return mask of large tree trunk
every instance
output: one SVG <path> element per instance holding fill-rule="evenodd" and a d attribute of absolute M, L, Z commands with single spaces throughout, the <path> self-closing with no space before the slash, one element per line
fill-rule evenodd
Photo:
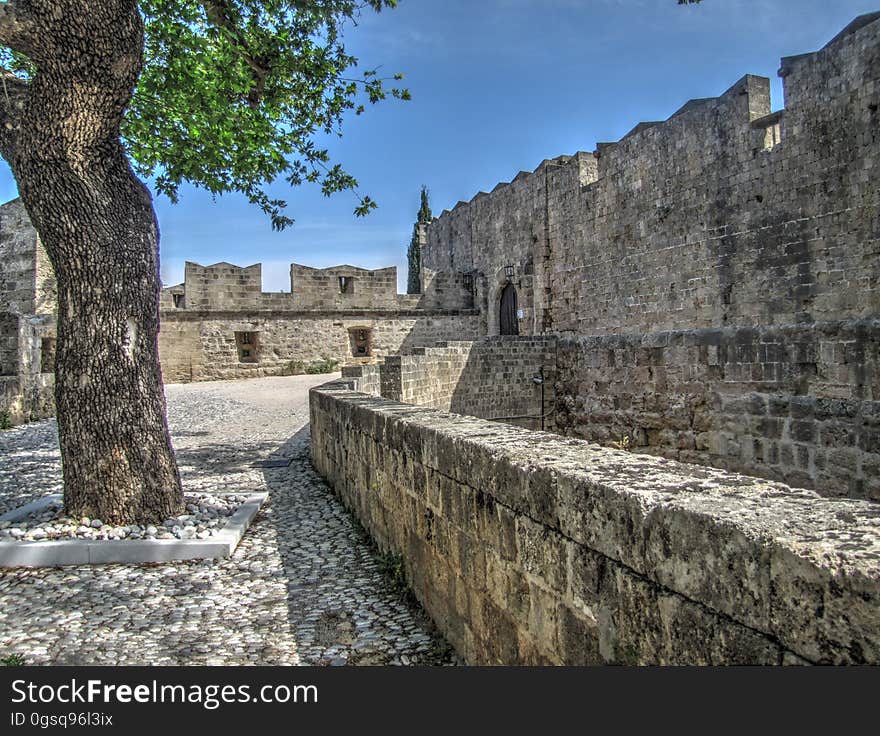
<path fill-rule="evenodd" d="M 11 165 L 22 199 L 52 263 L 58 282 L 58 335 L 56 365 L 56 401 L 64 479 L 64 500 L 67 513 L 121 523 L 158 521 L 183 512 L 182 490 L 165 418 L 165 403 L 158 357 L 159 299 L 158 230 L 150 195 L 131 170 L 119 138 L 119 125 L 141 68 L 143 29 L 135 0 L 32 0 L 28 7 L 34 27 L 41 30 L 46 48 L 30 52 L 39 68 L 25 95 L 13 147 L 3 153 Z"/>

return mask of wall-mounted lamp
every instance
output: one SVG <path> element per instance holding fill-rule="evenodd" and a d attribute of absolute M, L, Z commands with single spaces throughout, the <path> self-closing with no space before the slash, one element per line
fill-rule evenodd
<path fill-rule="evenodd" d="M 507 265 L 504 267 L 506 278 L 507 276 L 508 281 L 512 280 L 515 270 L 513 265 Z"/>

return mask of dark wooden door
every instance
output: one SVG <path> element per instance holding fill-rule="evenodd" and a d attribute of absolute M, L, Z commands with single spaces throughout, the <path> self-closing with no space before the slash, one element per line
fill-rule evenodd
<path fill-rule="evenodd" d="M 500 304 L 500 335 L 519 335 L 517 311 L 517 297 L 516 290 L 513 284 L 507 284 L 502 292 Z"/>

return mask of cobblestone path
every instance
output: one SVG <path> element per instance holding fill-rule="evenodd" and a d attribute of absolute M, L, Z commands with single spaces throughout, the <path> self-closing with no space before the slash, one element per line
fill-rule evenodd
<path fill-rule="evenodd" d="M 428 622 L 399 599 L 377 567 L 368 542 L 339 501 L 311 467 L 308 454 L 308 388 L 328 380 L 329 376 L 290 377 L 166 386 L 170 424 L 185 489 L 216 492 L 269 490 L 270 497 L 231 559 L 191 563 L 90 566 L 29 570 L 0 570 L 0 658 L 19 653 L 30 664 L 106 665 L 241 664 L 446 664 L 451 660 L 442 642 L 432 636 Z M 0 432 L 0 512 L 61 488 L 55 423 L 51 419 Z M 292 458 L 286 469 L 254 469 L 252 462 L 271 457 Z"/>

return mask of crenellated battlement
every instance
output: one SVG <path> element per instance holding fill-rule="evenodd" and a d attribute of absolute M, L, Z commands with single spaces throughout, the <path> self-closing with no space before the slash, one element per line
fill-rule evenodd
<path fill-rule="evenodd" d="M 574 185 L 589 186 L 607 177 L 623 176 L 652 167 L 675 188 L 684 188 L 695 161 L 701 163 L 697 170 L 718 168 L 735 163 L 740 165 L 777 146 L 786 134 L 802 135 L 807 131 L 790 121 L 821 118 L 823 105 L 829 113 L 850 102 L 843 93 L 845 80 L 838 75 L 846 65 L 851 82 L 858 78 L 857 69 L 868 71 L 877 59 L 876 45 L 878 12 L 858 17 L 820 50 L 782 58 L 779 72 L 784 84 L 786 108 L 772 112 L 769 79 L 747 74 L 719 96 L 691 99 L 663 121 L 640 121 L 618 141 L 597 143 L 592 155 L 599 163 L 594 170 L 582 171 Z M 583 157 L 591 154 L 580 152 L 572 156 L 565 155 L 543 160 L 533 171 L 521 171 L 509 182 L 501 182 L 489 192 L 479 192 L 468 201 L 460 201 L 450 210 L 443 210 L 441 218 L 455 212 L 460 216 L 478 205 L 508 197 L 507 187 L 515 184 L 526 185 L 547 175 L 548 170 L 578 164 L 582 170 Z M 828 96 L 825 89 L 826 75 L 830 68 L 839 87 Z"/>
<path fill-rule="evenodd" d="M 567 434 L 607 444 L 625 437 L 642 451 L 782 479 L 833 494 L 880 498 L 880 434 L 861 416 L 874 416 L 880 391 L 880 344 L 873 326 L 880 315 L 880 186 L 880 13 L 859 17 L 818 51 L 781 60 L 786 108 L 772 110 L 769 79 L 747 74 L 719 96 L 690 100 L 664 120 L 640 122 L 618 141 L 597 143 L 594 151 L 554 158 L 438 216 L 427 228 L 421 263 L 424 269 L 468 274 L 478 286 L 474 302 L 486 315 L 488 334 L 558 335 L 557 425 Z M 827 416 L 823 408 L 833 401 L 853 402 L 842 416 Z M 761 406 L 772 406 L 772 416 L 756 419 Z"/>
<path fill-rule="evenodd" d="M 397 267 L 367 269 L 345 264 L 322 269 L 294 263 L 290 267 L 290 292 L 267 292 L 262 290 L 262 265 L 258 263 L 243 267 L 222 261 L 208 266 L 186 261 L 184 283 L 162 288 L 160 306 L 167 315 L 184 312 L 349 312 L 353 311 L 394 312 L 418 310 L 449 311 L 473 309 L 472 287 L 466 284 L 462 275 L 431 272 L 427 269 L 421 295 L 397 294 Z"/>
<path fill-rule="evenodd" d="M 505 267 L 514 265 L 524 305 L 521 328 L 597 333 L 660 328 L 668 329 L 864 317 L 878 310 L 876 276 L 860 274 L 854 261 L 850 291 L 842 294 L 828 274 L 844 270 L 850 252 L 840 243 L 848 237 L 826 218 L 876 202 L 877 112 L 880 60 L 880 12 L 859 17 L 820 50 L 781 60 L 786 108 L 772 111 L 768 78 L 747 74 L 719 96 L 690 100 L 664 121 L 639 122 L 617 142 L 598 143 L 594 151 L 556 157 L 444 212 L 428 226 L 422 264 L 428 268 L 481 274 L 488 280 L 487 298 Z M 792 257 L 789 242 L 809 232 L 800 256 Z M 734 247 L 733 237 L 749 243 Z"/>

